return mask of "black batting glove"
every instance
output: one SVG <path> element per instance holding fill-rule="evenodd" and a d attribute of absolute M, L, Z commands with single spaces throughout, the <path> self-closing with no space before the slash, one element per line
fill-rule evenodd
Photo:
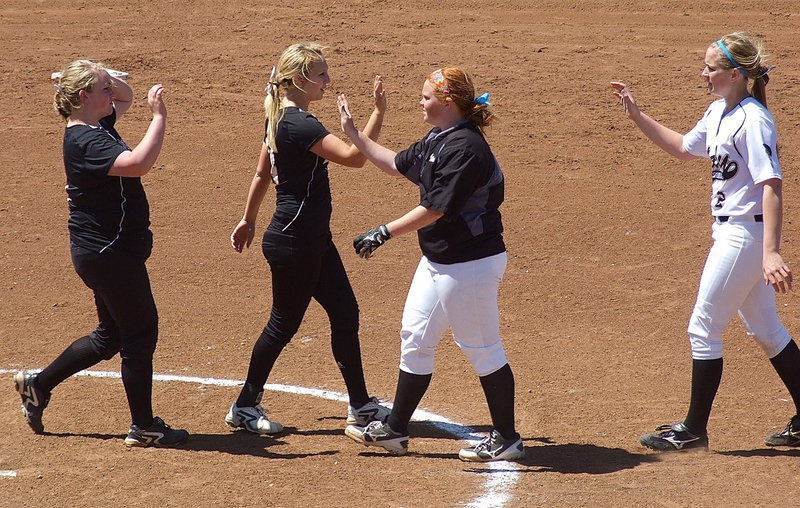
<path fill-rule="evenodd" d="M 392 237 L 385 225 L 380 225 L 358 236 L 354 239 L 353 244 L 356 253 L 362 258 L 367 259 L 371 257 L 375 250 Z"/>

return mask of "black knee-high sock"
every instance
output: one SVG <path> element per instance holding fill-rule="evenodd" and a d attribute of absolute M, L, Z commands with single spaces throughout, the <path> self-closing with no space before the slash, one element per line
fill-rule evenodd
<path fill-rule="evenodd" d="M 479 378 L 484 392 L 494 428 L 506 439 L 517 439 L 518 435 L 515 430 L 515 414 L 514 410 L 515 388 L 513 373 L 508 363 L 493 373 Z"/>
<path fill-rule="evenodd" d="M 707 425 L 715 396 L 720 384 L 723 368 L 723 358 L 709 360 L 693 360 L 692 365 L 691 397 L 690 404 L 684 424 L 692 434 L 703 435 L 707 434 Z"/>
<path fill-rule="evenodd" d="M 369 401 L 369 396 L 367 391 L 361 358 L 360 345 L 357 334 L 349 334 L 346 338 L 336 337 L 332 337 L 332 352 L 345 384 L 348 394 L 350 406 L 358 408 Z"/>
<path fill-rule="evenodd" d="M 796 415 L 800 415 L 800 350 L 794 340 L 791 340 L 781 352 L 770 360 L 774 368 L 787 388 L 793 400 L 795 407 Z"/>
<path fill-rule="evenodd" d="M 263 390 L 264 385 L 274 365 L 284 346 L 274 344 L 269 340 L 269 336 L 262 332 L 254 347 L 252 352 L 246 381 L 236 402 L 237 406 L 242 407 L 251 407 L 255 405 L 257 397 Z"/>
<path fill-rule="evenodd" d="M 151 359 L 123 359 L 121 369 L 122 379 L 128 400 L 133 424 L 143 428 L 149 427 L 152 423 L 153 418 L 152 403 L 152 387 L 153 367 Z"/>
<path fill-rule="evenodd" d="M 417 375 L 408 373 L 400 370 L 399 373 L 397 388 L 392 410 L 387 422 L 393 430 L 402 434 L 408 435 L 408 425 L 415 410 L 418 406 L 428 387 L 433 374 L 423 375 Z"/>
<path fill-rule="evenodd" d="M 36 382 L 39 389 L 48 393 L 59 384 L 72 375 L 82 370 L 99 363 L 102 359 L 94 350 L 89 336 L 85 336 L 76 340 L 62 352 L 59 356 L 37 375 Z"/>

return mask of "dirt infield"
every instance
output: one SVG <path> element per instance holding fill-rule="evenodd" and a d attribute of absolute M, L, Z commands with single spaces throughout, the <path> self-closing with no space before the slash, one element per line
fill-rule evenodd
<path fill-rule="evenodd" d="M 690 360 L 685 330 L 710 237 L 708 162 L 677 163 L 645 140 L 625 118 L 607 86 L 610 80 L 628 81 L 644 111 L 679 131 L 688 131 L 710 101 L 699 75 L 706 45 L 725 33 L 744 28 L 762 35 L 777 67 L 768 88 L 769 105 L 778 122 L 785 187 L 784 259 L 800 271 L 800 56 L 796 51 L 800 9 L 796 1 L 735 2 L 466 0 L 453 7 L 419 0 L 358 2 L 296 0 L 294 9 L 279 3 L 186 1 L 164 3 L 5 0 L 0 7 L 0 82 L 11 114 L 0 128 L 0 371 L 0 471 L 16 471 L 16 477 L 0 477 L 0 505 L 333 506 L 728 505 L 779 505 L 800 499 L 800 451 L 766 449 L 763 436 L 782 428 L 794 411 L 788 395 L 760 350 L 735 322 L 726 335 L 726 370 L 709 425 L 712 453 L 657 455 L 638 446 L 638 434 L 683 417 L 688 399 Z M 149 119 L 144 96 L 152 83 L 164 82 L 169 124 L 164 148 L 154 171 L 145 177 L 156 245 L 149 266 L 161 318 L 156 373 L 224 380 L 243 380 L 252 345 L 267 317 L 270 300 L 267 265 L 257 247 L 237 256 L 227 238 L 240 217 L 259 148 L 262 125 L 261 94 L 270 67 L 286 44 L 309 38 L 330 45 L 332 90 L 347 92 L 359 126 L 367 120 L 372 75 L 382 73 L 391 96 L 382 138 L 393 149 L 402 149 L 426 131 L 417 102 L 424 75 L 441 64 L 457 64 L 471 71 L 481 93 L 488 90 L 501 121 L 488 134 L 506 176 L 505 224 L 510 263 L 501 291 L 503 336 L 517 380 L 517 423 L 529 449 L 523 462 L 492 467 L 462 463 L 456 457 L 465 431 L 486 431 L 489 418 L 476 376 L 452 342 L 442 342 L 432 385 L 421 406 L 450 424 L 412 423 L 411 454 L 397 458 L 360 447 L 344 436 L 346 403 L 294 391 L 269 391 L 266 405 L 288 431 L 271 439 L 230 431 L 222 420 L 238 389 L 213 383 L 157 381 L 154 388 L 155 413 L 193 433 L 183 450 L 125 449 L 121 439 L 130 422 L 121 382 L 116 378 L 76 377 L 58 387 L 44 416 L 48 435 L 34 436 L 23 422 L 9 371 L 41 367 L 96 323 L 91 295 L 74 273 L 69 258 L 61 142 L 63 125 L 52 108 L 49 74 L 75 58 L 88 57 L 129 72 L 138 99 L 118 129 L 129 144 L 138 143 Z M 333 232 L 360 302 L 365 371 L 372 394 L 393 398 L 399 357 L 398 320 L 419 252 L 414 236 L 393 239 L 367 262 L 351 253 L 351 237 L 418 204 L 413 185 L 383 176 L 374 166 L 351 170 L 332 164 Z M 269 383 L 339 392 L 345 391 L 330 353 L 325 313 L 314 303 L 298 335 L 278 361 Z M 800 299 L 793 293 L 778 300 L 786 326 L 800 335 Z M 311 109 L 332 132 L 339 132 L 333 92 Z M 262 206 L 261 232 L 273 208 L 272 190 Z M 97 365 L 96 371 L 119 371 L 117 359 Z"/>

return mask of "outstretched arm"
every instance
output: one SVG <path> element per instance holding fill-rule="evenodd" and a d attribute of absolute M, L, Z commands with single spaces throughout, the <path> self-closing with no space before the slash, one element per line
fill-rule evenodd
<path fill-rule="evenodd" d="M 626 116 L 632 120 L 647 137 L 663 150 L 680 160 L 686 161 L 697 158 L 685 150 L 683 146 L 683 135 L 664 126 L 655 120 L 640 111 L 634 99 L 629 87 L 625 84 L 620 82 L 611 82 L 611 86 L 614 90 L 613 94 L 619 98 L 624 109 Z"/>
<path fill-rule="evenodd" d="M 354 146 L 371 162 L 380 169 L 391 176 L 402 176 L 395 166 L 395 162 L 396 152 L 384 147 L 378 143 L 368 135 L 366 128 L 364 132 L 360 132 L 355 126 L 349 111 L 349 105 L 346 97 L 342 94 L 337 99 L 339 109 L 341 117 L 341 123 L 343 131 L 351 140 Z"/>
<path fill-rule="evenodd" d="M 363 167 L 368 159 L 355 144 L 349 145 L 333 134 L 329 134 L 312 146 L 311 151 L 322 158 L 349 167 Z M 379 136 L 388 103 L 381 76 L 379 75 L 375 77 L 373 94 L 375 99 L 375 107 L 364 130 L 365 135 L 375 142 Z"/>

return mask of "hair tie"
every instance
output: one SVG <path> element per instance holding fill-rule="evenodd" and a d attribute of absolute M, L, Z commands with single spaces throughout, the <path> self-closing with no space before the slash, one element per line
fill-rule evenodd
<path fill-rule="evenodd" d="M 488 101 L 490 94 L 487 92 L 474 99 L 474 102 L 478 104 L 486 106 L 490 106 L 492 104 Z"/>
<path fill-rule="evenodd" d="M 277 67 L 273 66 L 267 83 L 264 90 L 265 93 L 272 93 L 278 86 L 280 84 L 274 81 L 276 73 L 276 68 Z"/>
<path fill-rule="evenodd" d="M 449 94 L 451 90 L 447 84 L 444 76 L 441 69 L 436 69 L 431 75 L 431 79 L 434 85 L 437 90 L 444 94 Z"/>
<path fill-rule="evenodd" d="M 759 69 L 759 74 L 756 78 L 762 78 L 765 86 L 768 84 L 770 78 L 769 77 L 768 73 L 772 71 L 775 68 L 771 66 L 760 66 Z"/>
<path fill-rule="evenodd" d="M 744 77 L 748 77 L 747 73 L 735 60 L 721 39 L 716 42 L 717 44 L 734 67 L 737 68 Z"/>

